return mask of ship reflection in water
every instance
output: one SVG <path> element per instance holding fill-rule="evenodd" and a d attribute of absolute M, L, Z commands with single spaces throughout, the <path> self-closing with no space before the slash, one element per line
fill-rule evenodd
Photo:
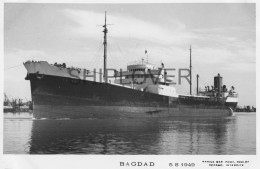
<path fill-rule="evenodd" d="M 4 116 L 4 153 L 7 154 L 72 154 L 256 154 L 256 126 L 255 113 L 250 114 L 246 113 L 239 113 L 235 116 L 222 118 L 193 118 L 153 119 L 115 119 L 111 120 L 99 119 L 79 119 L 71 120 L 67 119 L 53 120 L 31 120 L 29 115 L 25 113 L 18 114 L 6 113 Z"/>

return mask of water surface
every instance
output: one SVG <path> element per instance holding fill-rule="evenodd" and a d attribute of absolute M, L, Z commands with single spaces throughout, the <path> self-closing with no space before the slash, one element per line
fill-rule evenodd
<path fill-rule="evenodd" d="M 256 113 L 238 113 L 234 116 L 221 118 L 187 118 L 149 119 L 114 119 L 110 120 L 98 119 L 78 119 L 72 120 L 68 119 L 50 120 L 33 120 L 31 113 L 4 113 L 4 154 L 174 154 L 197 154 L 201 155 L 206 154 L 217 154 L 222 155 L 226 154 L 230 155 L 235 154 L 256 154 Z"/>

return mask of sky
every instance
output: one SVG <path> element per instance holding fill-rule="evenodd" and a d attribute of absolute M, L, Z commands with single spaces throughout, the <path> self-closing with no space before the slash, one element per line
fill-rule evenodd
<path fill-rule="evenodd" d="M 205 85 L 213 86 L 213 79 L 219 72 L 223 78 L 223 82 L 229 89 L 232 85 L 239 94 L 239 106 L 256 105 L 256 17 L 255 4 L 238 4 L 230 3 L 216 4 L 196 3 L 141 4 L 36 4 L 5 3 L 4 8 L 4 92 L 11 98 L 21 98 L 25 100 L 31 100 L 30 83 L 25 78 L 27 72 L 22 63 L 31 60 L 65 63 L 69 66 L 79 67 L 88 69 L 103 68 L 103 27 L 98 25 L 104 24 L 104 12 L 107 11 L 107 22 L 113 25 L 108 25 L 108 68 L 125 69 L 128 63 L 139 61 L 143 58 L 158 66 L 163 62 L 166 68 L 189 68 L 189 49 L 191 44 L 192 50 L 193 94 L 196 90 L 196 74 L 200 74 L 199 85 L 202 89 Z M 189 85 L 184 79 L 181 84 L 176 85 L 178 93 L 189 94 Z M 176 76 L 173 81 L 178 83 L 178 71 L 170 73 Z M 148 53 L 148 58 L 145 54 L 146 49 Z"/>

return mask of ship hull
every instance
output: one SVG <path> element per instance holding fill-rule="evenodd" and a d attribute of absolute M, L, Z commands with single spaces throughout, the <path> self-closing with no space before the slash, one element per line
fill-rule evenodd
<path fill-rule="evenodd" d="M 43 118 L 57 119 L 58 118 L 142 118 L 163 117 L 186 116 L 228 116 L 232 115 L 232 109 L 236 107 L 236 103 L 224 103 L 223 101 L 213 100 L 206 100 L 189 97 L 172 97 L 159 95 L 140 91 L 120 86 L 77 79 L 73 79 L 66 77 L 62 77 L 46 75 L 28 74 L 26 79 L 31 81 L 31 90 L 33 105 L 34 118 L 38 119 Z"/>

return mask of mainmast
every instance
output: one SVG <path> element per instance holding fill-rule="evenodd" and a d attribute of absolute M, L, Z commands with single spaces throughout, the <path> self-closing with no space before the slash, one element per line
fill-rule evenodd
<path fill-rule="evenodd" d="M 199 93 L 199 75 L 197 73 L 197 96 Z"/>
<path fill-rule="evenodd" d="M 191 51 L 191 45 L 190 47 L 190 95 L 192 95 L 192 64 Z"/>
<path fill-rule="evenodd" d="M 103 41 L 104 49 L 104 72 L 103 76 L 106 84 L 108 80 L 107 77 L 107 33 L 108 33 L 106 21 L 106 10 L 105 12 L 105 24 L 103 25 L 104 29 L 103 31 L 104 33 L 104 43 Z"/>

